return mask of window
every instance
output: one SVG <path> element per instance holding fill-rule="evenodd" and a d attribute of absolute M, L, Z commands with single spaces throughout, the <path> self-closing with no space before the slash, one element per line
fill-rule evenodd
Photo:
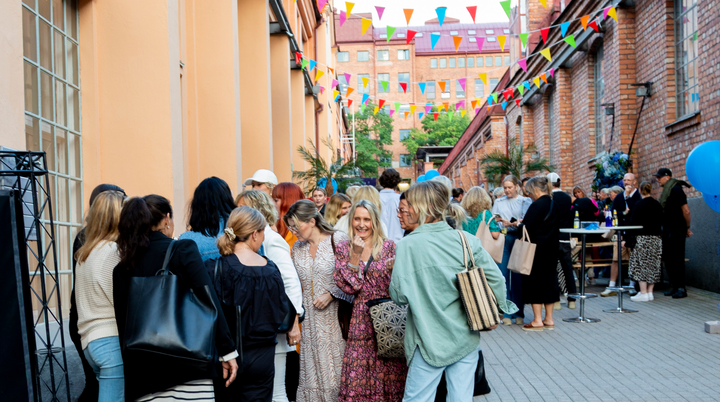
<path fill-rule="evenodd" d="M 399 93 L 403 93 L 405 92 L 400 85 L 400 83 L 406 83 L 407 92 L 410 92 L 411 88 L 409 77 L 409 73 L 398 73 L 398 91 Z"/>
<path fill-rule="evenodd" d="M 388 38 L 387 37 L 387 34 L 381 34 L 380 33 L 379 38 L 384 39 Z"/>
<path fill-rule="evenodd" d="M 399 137 L 400 141 L 401 141 L 409 137 L 410 135 L 410 129 L 403 129 L 399 130 Z"/>
<path fill-rule="evenodd" d="M 456 59 L 454 58 L 449 58 L 449 68 L 455 68 L 456 66 Z"/>
<path fill-rule="evenodd" d="M 496 86 L 497 86 L 499 80 L 496 78 L 491 78 L 489 81 L 489 86 L 491 91 L 492 91 L 496 90 Z"/>
<path fill-rule="evenodd" d="M 468 35 L 476 35 L 476 31 L 474 30 L 468 30 Z"/>
<path fill-rule="evenodd" d="M 369 74 L 358 74 L 358 80 L 357 89 L 359 93 L 370 93 L 370 89 L 372 85 L 372 80 L 369 80 L 368 83 L 367 88 L 364 87 L 362 78 L 369 78 Z"/>
<path fill-rule="evenodd" d="M 477 60 L 477 67 L 483 67 L 484 65 L 484 58 L 482 56 L 478 56 L 476 62 Z"/>
<path fill-rule="evenodd" d="M 344 95 L 347 93 L 348 82 L 347 84 L 346 78 L 344 74 L 340 74 L 337 79 L 340 83 L 339 88 L 341 94 Z"/>
<path fill-rule="evenodd" d="M 377 60 L 380 61 L 388 61 L 389 59 L 389 51 L 387 50 L 378 50 L 377 53 Z"/>
<path fill-rule="evenodd" d="M 595 124 L 595 131 L 594 135 L 595 143 L 595 151 L 596 155 L 601 153 L 605 147 L 604 128 L 604 117 L 602 105 L 602 100 L 604 96 L 604 85 L 605 87 L 604 77 L 602 73 L 602 66 L 604 63 L 604 48 L 601 46 L 597 51 L 595 55 L 594 74 L 594 102 Z"/>
<path fill-rule="evenodd" d="M 398 111 L 398 115 L 399 114 L 404 116 L 404 112 L 410 112 L 410 106 L 408 105 L 401 105 Z"/>
<path fill-rule="evenodd" d="M 397 38 L 404 38 L 407 36 L 403 33 L 399 33 L 398 35 L 397 33 Z"/>
<path fill-rule="evenodd" d="M 437 32 L 432 32 L 432 34 L 438 35 L 442 34 L 440 32 L 436 31 Z"/>
<path fill-rule="evenodd" d="M 458 35 L 458 31 L 450 31 L 450 35 L 452 36 L 456 36 Z"/>
<path fill-rule="evenodd" d="M 492 35 L 494 34 L 494 30 L 490 29 L 486 30 L 485 29 L 485 34 L 488 35 Z"/>
<path fill-rule="evenodd" d="M 400 167 L 411 167 L 412 165 L 412 158 L 410 154 L 401 154 L 400 157 Z"/>
<path fill-rule="evenodd" d="M 685 0 L 683 1 L 675 1 L 675 66 L 677 116 L 681 117 L 697 111 L 699 107 L 698 64 L 697 8 L 696 6 L 697 0 Z"/>
<path fill-rule="evenodd" d="M 502 66 L 503 64 L 502 56 L 495 56 L 495 62 L 494 60 L 495 66 Z"/>
<path fill-rule="evenodd" d="M 467 67 L 474 67 L 475 58 L 473 57 L 468 57 L 467 60 Z"/>
<path fill-rule="evenodd" d="M 508 29 L 503 29 L 503 31 L 505 34 L 509 34 L 510 32 L 510 30 Z"/>
<path fill-rule="evenodd" d="M 505 66 L 509 66 L 510 64 L 510 56 L 504 56 L 504 64 Z"/>
<path fill-rule="evenodd" d="M 416 37 L 422 37 L 425 35 L 421 32 L 417 32 L 415 36 Z"/>
<path fill-rule="evenodd" d="M 378 83 L 378 92 L 381 93 L 385 93 L 389 92 L 390 87 L 389 83 L 390 77 L 390 75 L 386 73 L 380 73 L 377 75 Z M 387 89 L 384 88 L 382 82 L 384 81 L 388 82 L 387 87 Z"/>
<path fill-rule="evenodd" d="M 61 278 L 53 278 L 58 283 L 64 315 L 68 313 L 72 282 L 71 276 L 73 240 L 83 225 L 83 213 L 81 125 L 79 66 L 78 19 L 77 2 L 68 0 L 39 1 L 39 6 L 35 7 L 36 1 L 24 1 L 21 8 L 23 29 L 23 65 L 24 71 L 26 148 L 31 151 L 45 151 L 50 185 L 46 190 L 50 193 L 55 235 L 56 256 Z M 39 189 L 38 202 L 43 203 L 48 199 Z M 51 229 L 48 220 L 44 220 L 47 230 Z M 45 252 L 34 247 L 32 253 Z M 37 238 L 34 230 L 28 239 Z M 48 292 L 52 285 L 47 283 Z"/>
<path fill-rule="evenodd" d="M 408 49 L 404 49 L 402 50 L 398 50 L 397 53 L 397 59 L 400 60 L 409 60 L 409 51 Z"/>
<path fill-rule="evenodd" d="M 496 42 L 496 38 L 494 37 L 488 37 L 485 39 L 489 42 Z"/>
<path fill-rule="evenodd" d="M 474 97 L 479 98 L 485 97 L 484 96 L 484 84 L 482 80 L 478 78 L 474 80 Z"/>
<path fill-rule="evenodd" d="M 464 57 L 460 57 L 459 59 L 458 57 L 458 68 L 464 68 L 465 66 L 465 59 Z"/>
<path fill-rule="evenodd" d="M 460 84 L 456 82 L 455 84 L 456 92 L 456 98 L 460 99 L 464 99 L 465 97 L 465 91 Z"/>
<path fill-rule="evenodd" d="M 486 66 L 488 67 L 492 67 L 493 65 L 493 60 L 492 56 L 486 56 L 485 58 Z"/>
<path fill-rule="evenodd" d="M 367 51 L 358 51 L 357 54 L 357 61 L 360 62 L 365 62 L 369 61 L 369 52 Z"/>
<path fill-rule="evenodd" d="M 439 67 L 442 69 L 447 67 L 447 60 L 448 59 L 442 58 L 440 59 L 439 60 Z"/>
<path fill-rule="evenodd" d="M 438 64 L 437 63 L 437 59 L 433 58 L 431 59 L 430 60 L 430 68 L 434 69 L 437 68 Z"/>
<path fill-rule="evenodd" d="M 441 94 L 441 98 L 444 99 L 449 99 L 450 97 L 450 89 L 451 85 L 450 80 L 444 80 L 445 84 L 445 89 Z"/>
<path fill-rule="evenodd" d="M 470 41 L 468 42 L 475 43 L 477 42 L 477 39 L 474 37 L 470 37 L 468 40 Z"/>
<path fill-rule="evenodd" d="M 390 167 L 392 163 L 392 158 L 390 157 L 379 157 L 379 160 L 381 167 Z"/>
<path fill-rule="evenodd" d="M 337 55 L 337 61 L 338 63 L 343 62 L 349 62 L 349 52 L 338 52 Z"/>
<path fill-rule="evenodd" d="M 427 99 L 435 99 L 436 95 L 435 94 L 435 81 L 427 81 L 426 84 L 425 94 Z"/>

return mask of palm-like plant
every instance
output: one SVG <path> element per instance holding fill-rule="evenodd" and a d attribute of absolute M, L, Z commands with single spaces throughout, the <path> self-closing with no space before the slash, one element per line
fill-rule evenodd
<path fill-rule="evenodd" d="M 531 154 L 536 151 L 535 145 L 531 144 L 526 147 L 524 145 L 516 143 L 515 139 L 511 139 L 508 146 L 508 153 L 507 155 L 500 151 L 496 150 L 485 156 L 480 159 L 480 164 L 484 166 L 484 173 L 489 182 L 499 185 L 504 175 L 511 174 L 520 179 L 528 172 L 539 171 L 553 171 L 554 167 L 550 164 L 548 159 L 544 158 L 533 159 L 531 158 L 526 158 L 526 155 Z"/>
<path fill-rule="evenodd" d="M 318 156 L 319 152 L 312 140 L 308 140 L 308 147 L 299 146 L 297 150 L 309 166 L 307 170 L 303 171 L 293 171 L 293 178 L 303 183 L 305 193 L 309 194 L 312 190 L 316 188 L 318 183 L 321 179 L 326 178 L 327 180 L 325 187 L 327 195 L 332 195 L 334 190 L 331 179 L 354 174 L 356 170 L 351 161 L 344 163 L 338 151 L 333 151 L 332 161 L 329 165 L 325 159 Z M 329 137 L 321 141 L 331 150 L 335 149 Z"/>

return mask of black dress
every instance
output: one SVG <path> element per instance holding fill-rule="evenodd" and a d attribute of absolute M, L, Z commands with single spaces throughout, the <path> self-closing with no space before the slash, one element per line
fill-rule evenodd
<path fill-rule="evenodd" d="M 560 214 L 557 205 L 550 196 L 544 195 L 531 204 L 519 228 L 521 234 L 523 226 L 527 229 L 530 240 L 536 247 L 531 274 L 522 276 L 522 299 L 524 304 L 549 304 L 559 301 L 559 288 L 557 274 Z"/>

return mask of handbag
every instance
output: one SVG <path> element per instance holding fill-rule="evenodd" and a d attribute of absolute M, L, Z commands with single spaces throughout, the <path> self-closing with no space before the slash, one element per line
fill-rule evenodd
<path fill-rule="evenodd" d="M 513 247 L 508 263 L 507 267 L 510 271 L 525 275 L 530 275 L 532 268 L 536 248 L 536 244 L 531 243 L 531 241 L 527 232 L 527 228 L 523 225 L 523 234 L 522 238 L 516 240 Z"/>
<path fill-rule="evenodd" d="M 220 294 L 221 306 L 229 328 L 235 332 L 235 342 L 238 355 L 236 362 L 239 368 L 239 373 L 242 369 L 243 365 L 242 330 L 241 311 L 241 306 L 237 305 L 237 306 L 226 303 L 224 299 L 222 276 L 223 265 L 220 258 L 218 258 L 215 263 L 213 278 L 213 284 L 217 281 L 219 273 L 220 281 Z"/>
<path fill-rule="evenodd" d="M 483 247 L 490 255 L 496 263 L 501 263 L 503 258 L 505 241 L 505 236 L 501 232 L 497 240 L 493 238 L 488 225 L 485 221 L 484 216 L 487 211 L 483 211 L 483 216 L 481 217 L 479 226 L 476 235 L 480 240 Z"/>
<path fill-rule="evenodd" d="M 405 356 L 404 341 L 408 305 L 401 306 L 397 304 L 389 298 L 371 299 L 365 303 L 368 307 L 376 338 L 378 356 L 384 358 L 397 358 Z"/>
<path fill-rule="evenodd" d="M 206 285 L 201 288 L 191 288 L 168 270 L 168 264 L 171 258 L 175 244 L 174 239 L 168 247 L 162 267 L 155 276 L 145 277 L 132 277 L 129 284 L 126 327 L 124 345 L 126 352 L 138 361 L 158 361 L 165 365 L 179 366 L 189 371 L 207 372 L 215 362 L 215 331 L 219 308 L 214 304 L 210 286 Z"/>
<path fill-rule="evenodd" d="M 353 303 L 346 301 L 342 299 L 337 299 L 338 303 L 338 320 L 341 331 L 342 339 L 347 340 L 349 336 L 349 332 L 350 322 L 352 317 L 353 307 Z M 336 247 L 333 235 L 330 235 L 331 245 L 334 257 L 336 253 Z"/>
<path fill-rule="evenodd" d="M 285 306 L 288 310 L 288 312 L 280 326 L 277 333 L 287 333 L 293 328 L 297 314 L 297 312 L 293 304 L 288 299 Z"/>
<path fill-rule="evenodd" d="M 460 236 L 463 249 L 464 270 L 456 275 L 458 281 L 459 291 L 468 319 L 468 323 L 472 331 L 478 331 L 488 329 L 499 324 L 499 311 L 496 297 L 488 284 L 483 269 L 475 265 L 474 255 L 465 236 L 461 230 L 457 230 Z"/>

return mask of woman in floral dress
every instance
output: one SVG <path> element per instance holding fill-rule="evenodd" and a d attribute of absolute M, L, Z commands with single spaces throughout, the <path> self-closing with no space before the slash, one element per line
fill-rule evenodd
<path fill-rule="evenodd" d="M 335 265 L 334 246 L 348 239 L 343 232 L 335 232 L 323 218 L 312 201 L 300 199 L 289 208 L 283 219 L 289 230 L 296 235 L 298 239 L 293 246 L 292 258 L 302 285 L 303 299 L 306 314 L 302 326 L 300 354 L 300 376 L 296 402 L 336 402 L 338 398 L 343 353 L 345 346 L 338 320 L 338 298 L 352 302 L 352 297 L 345 294 L 337 287 L 333 279 Z"/>
<path fill-rule="evenodd" d="M 404 358 L 381 358 L 377 356 L 377 343 L 368 307 L 365 302 L 373 299 L 389 298 L 389 286 L 395 253 L 395 245 L 393 241 L 386 239 L 380 224 L 380 214 L 376 206 L 368 201 L 362 200 L 353 206 L 349 214 L 349 237 L 354 240 L 338 243 L 336 251 L 336 260 L 335 281 L 342 291 L 355 296 L 353 311 L 342 367 L 342 375 L 339 402 L 352 401 L 392 402 L 402 400 L 408 368 Z"/>

